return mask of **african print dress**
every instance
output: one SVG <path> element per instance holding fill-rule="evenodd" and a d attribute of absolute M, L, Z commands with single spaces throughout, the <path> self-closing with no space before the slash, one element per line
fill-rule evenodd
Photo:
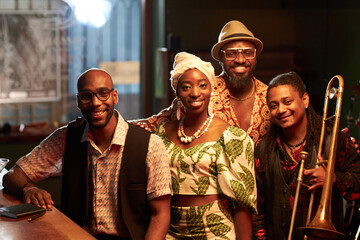
<path fill-rule="evenodd" d="M 174 194 L 188 195 L 205 195 L 220 194 L 221 199 L 202 206 L 181 207 L 171 206 L 171 221 L 168 233 L 166 239 L 236 239 L 234 223 L 230 210 L 237 206 L 247 207 L 253 212 L 257 212 L 256 207 L 257 192 L 255 180 L 254 165 L 253 142 L 246 132 L 236 127 L 232 126 L 226 129 L 217 141 L 202 143 L 186 149 L 182 149 L 166 138 L 164 124 L 160 124 L 155 133 L 159 135 L 163 140 L 171 158 L 170 166 L 172 178 L 172 186 Z"/>

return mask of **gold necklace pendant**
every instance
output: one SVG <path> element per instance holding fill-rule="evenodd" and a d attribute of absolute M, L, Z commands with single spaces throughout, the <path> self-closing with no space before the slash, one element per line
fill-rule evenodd
<path fill-rule="evenodd" d="M 229 97 L 237 101 L 244 101 L 248 99 L 253 96 L 253 95 L 255 91 L 255 83 L 256 82 L 252 81 L 253 85 L 252 86 L 252 90 L 250 94 L 244 98 L 239 98 L 235 97 L 230 94 L 229 93 Z"/>

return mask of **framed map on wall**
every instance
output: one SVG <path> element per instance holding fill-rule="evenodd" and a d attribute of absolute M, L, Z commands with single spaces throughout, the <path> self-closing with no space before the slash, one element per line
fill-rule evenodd
<path fill-rule="evenodd" d="M 42 102 L 56 101 L 61 98 L 60 49 L 60 29 L 53 12 L 47 13 L 43 11 L 27 13 L 25 10 L 20 13 L 0 13 L 0 103 Z"/>

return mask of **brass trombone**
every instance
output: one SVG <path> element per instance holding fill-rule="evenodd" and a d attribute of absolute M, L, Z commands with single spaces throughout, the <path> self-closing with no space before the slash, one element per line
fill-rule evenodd
<path fill-rule="evenodd" d="M 340 118 L 341 108 L 344 85 L 343 79 L 340 75 L 336 75 L 329 81 L 326 92 L 324 106 L 320 139 L 318 151 L 318 155 L 322 154 L 326 123 L 329 120 L 334 119 L 334 121 L 331 138 L 331 143 L 329 152 L 329 156 L 327 161 L 326 174 L 319 205 L 316 214 L 310 223 L 312 204 L 313 206 L 314 195 L 314 191 L 311 193 L 307 218 L 306 226 L 299 228 L 304 234 L 304 239 L 307 239 L 307 236 L 328 239 L 336 239 L 339 237 L 343 237 L 344 235 L 336 230 L 331 220 L 331 200 L 335 160 L 337 145 L 337 140 Z M 290 240 L 294 221 L 297 203 L 298 199 L 296 197 L 299 193 L 300 187 L 297 186 L 295 195 L 295 200 L 289 233 L 288 238 Z M 327 117 L 328 107 L 328 100 L 337 97 L 335 113 L 333 116 Z M 299 172 L 298 185 L 302 185 L 303 168 Z M 336 78 L 338 81 L 338 88 L 333 87 Z M 303 162 L 306 156 L 304 155 L 302 160 Z M 318 162 L 317 165 L 323 164 Z"/>

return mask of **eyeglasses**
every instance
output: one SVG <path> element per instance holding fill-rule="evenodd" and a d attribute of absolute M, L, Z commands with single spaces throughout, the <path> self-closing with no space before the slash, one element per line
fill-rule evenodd
<path fill-rule="evenodd" d="M 98 92 L 87 91 L 83 91 L 79 92 L 77 96 L 78 96 L 81 102 L 85 104 L 90 103 L 93 99 L 94 94 L 100 101 L 104 102 L 108 100 L 110 96 L 110 93 L 115 89 L 102 88 L 97 91 Z"/>
<path fill-rule="evenodd" d="M 256 56 L 256 49 L 254 48 L 228 48 L 230 49 L 222 50 L 221 51 L 224 55 L 226 60 L 233 60 L 237 58 L 239 53 L 241 53 L 244 58 L 247 59 L 254 59 Z"/>

